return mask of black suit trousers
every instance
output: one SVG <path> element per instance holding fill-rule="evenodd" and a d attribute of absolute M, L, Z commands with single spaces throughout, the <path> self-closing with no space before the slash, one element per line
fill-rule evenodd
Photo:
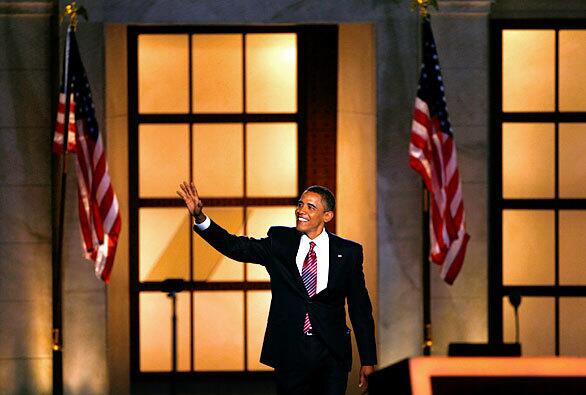
<path fill-rule="evenodd" d="M 283 366 L 277 367 L 275 371 L 276 377 L 277 395 L 344 395 L 346 390 L 347 384 L 348 372 L 345 365 L 331 353 L 323 340 L 317 333 L 313 335 L 304 335 L 301 347 L 300 359 L 296 361 L 292 361 Z"/>

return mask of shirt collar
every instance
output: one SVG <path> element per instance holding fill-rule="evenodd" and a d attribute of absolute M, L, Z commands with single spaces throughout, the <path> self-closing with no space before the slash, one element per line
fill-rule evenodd
<path fill-rule="evenodd" d="M 329 242 L 329 237 L 325 229 L 325 227 L 317 237 L 312 240 L 307 235 L 303 234 L 301 238 L 301 241 L 306 244 L 309 245 L 309 243 L 313 241 L 316 245 L 316 247 L 320 247 L 319 246 Z"/>

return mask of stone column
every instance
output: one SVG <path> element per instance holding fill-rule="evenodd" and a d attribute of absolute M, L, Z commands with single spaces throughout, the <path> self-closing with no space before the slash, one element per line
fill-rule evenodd
<path fill-rule="evenodd" d="M 0 323 L 0 391 L 4 394 L 47 394 L 51 393 L 52 363 L 51 340 L 51 144 L 51 62 L 50 15 L 53 4 L 49 1 L 33 2 L 0 2 L 0 114 L 0 245 L 0 309 L 2 316 Z"/>

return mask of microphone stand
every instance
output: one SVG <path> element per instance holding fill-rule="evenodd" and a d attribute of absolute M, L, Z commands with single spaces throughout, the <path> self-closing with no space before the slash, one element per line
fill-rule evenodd
<path fill-rule="evenodd" d="M 185 289 L 185 281 L 182 279 L 167 279 L 163 281 L 162 288 L 163 292 L 166 292 L 172 303 L 171 319 L 172 331 L 172 377 L 170 387 L 170 395 L 176 395 L 177 363 L 177 331 L 176 296 L 177 292 L 180 292 Z"/>

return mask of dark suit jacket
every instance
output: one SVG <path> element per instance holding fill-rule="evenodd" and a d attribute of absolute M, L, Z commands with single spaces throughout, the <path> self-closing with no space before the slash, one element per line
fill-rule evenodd
<path fill-rule="evenodd" d="M 330 245 L 329 272 L 327 288 L 310 298 L 303 283 L 295 261 L 302 234 L 294 228 L 280 227 L 270 227 L 267 238 L 255 239 L 230 234 L 212 221 L 210 226 L 204 232 L 193 226 L 196 232 L 223 255 L 238 261 L 262 264 L 270 274 L 272 297 L 260 362 L 276 368 L 282 368 L 302 363 L 299 351 L 303 341 L 303 325 L 306 312 L 308 312 L 313 329 L 318 332 L 331 351 L 347 369 L 351 370 L 352 358 L 350 331 L 346 325 L 345 301 L 347 300 L 350 319 L 354 330 L 362 365 L 376 365 L 376 348 L 371 304 L 365 284 L 362 267 L 363 257 L 361 245 L 328 233 Z"/>

